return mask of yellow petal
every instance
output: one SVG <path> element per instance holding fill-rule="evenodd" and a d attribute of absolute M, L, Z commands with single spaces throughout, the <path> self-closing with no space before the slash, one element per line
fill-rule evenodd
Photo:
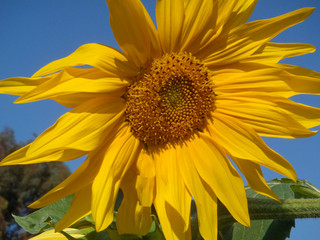
<path fill-rule="evenodd" d="M 249 19 L 257 1 L 258 0 L 215 0 L 218 2 L 218 6 L 214 8 L 217 10 L 214 13 L 216 20 L 212 24 L 214 25 L 212 29 L 208 31 L 201 41 L 199 52 L 195 54 L 200 59 L 207 55 L 212 49 L 216 49 L 214 47 L 222 41 L 226 41 L 228 35 L 230 30 L 244 23 Z"/>
<path fill-rule="evenodd" d="M 197 52 L 201 45 L 202 40 L 209 30 L 215 27 L 215 23 L 217 16 L 217 1 L 211 0 L 205 0 L 201 1 L 197 0 L 189 0 L 185 5 L 185 18 L 182 29 L 181 36 L 181 51 L 191 52 L 192 53 Z"/>
<path fill-rule="evenodd" d="M 204 60 L 208 66 L 214 66 L 223 65 L 239 61 L 251 55 L 260 47 L 277 35 L 286 29 L 306 19 L 313 12 L 314 8 L 303 8 L 274 18 L 263 20 L 259 20 L 241 25 L 230 32 L 226 43 L 224 40 L 216 44 L 208 54 L 203 56 Z"/>
<path fill-rule="evenodd" d="M 316 49 L 313 45 L 301 43 L 273 43 L 269 42 L 259 48 L 253 55 L 248 57 L 248 58 L 242 60 L 242 62 L 247 62 L 249 61 L 257 63 L 258 62 L 264 63 L 268 63 L 272 62 L 276 63 L 285 58 L 292 57 L 314 52 Z"/>
<path fill-rule="evenodd" d="M 271 66 L 279 68 L 285 70 L 290 73 L 296 76 L 301 76 L 320 79 L 320 73 L 312 70 L 297 66 L 293 65 L 283 64 L 268 64 Z"/>
<path fill-rule="evenodd" d="M 76 192 L 73 198 L 72 203 L 70 208 L 62 219 L 58 221 L 56 225 L 55 226 L 55 230 L 58 232 L 63 230 L 63 229 L 68 227 L 84 217 L 90 214 L 91 210 L 91 184 L 82 189 L 78 192 Z"/>
<path fill-rule="evenodd" d="M 64 106 L 68 108 L 75 108 L 82 104 L 83 103 L 91 100 L 95 98 L 104 97 L 107 95 L 103 93 L 72 93 L 70 94 L 58 96 L 53 97 L 52 100 L 53 100 Z"/>
<path fill-rule="evenodd" d="M 71 94 L 79 94 L 93 93 L 108 94 L 108 96 L 122 96 L 128 83 L 126 80 L 118 78 L 113 78 L 111 77 L 107 78 L 105 73 L 95 68 L 85 69 L 76 68 L 72 68 L 68 67 L 61 71 L 54 77 L 42 84 L 38 86 L 31 91 L 25 94 L 15 101 L 18 103 L 22 103 L 36 101 L 44 99 L 54 99 L 58 97 L 62 98 L 63 96 L 66 97 Z M 96 95 L 92 94 L 92 98 Z"/>
<path fill-rule="evenodd" d="M 123 199 L 120 206 L 118 210 L 116 221 L 117 227 L 119 234 L 129 234 L 146 235 L 149 231 L 153 220 L 151 216 L 151 205 L 146 207 L 140 205 L 138 198 L 137 192 L 135 186 L 137 178 L 137 175 L 134 168 L 130 168 L 121 183 L 121 187 L 123 194 Z"/>
<path fill-rule="evenodd" d="M 33 141 L 27 153 L 30 156 L 44 152 L 62 149 L 74 149 L 84 151 L 91 151 L 98 147 L 101 142 L 111 133 L 116 125 L 123 122 L 124 102 L 121 98 L 109 97 L 102 98 L 96 98 L 82 104 L 60 117 L 54 125 L 49 128 Z"/>
<path fill-rule="evenodd" d="M 115 37 L 122 50 L 123 50 L 130 60 L 134 61 L 139 66 L 144 66 L 150 59 L 159 57 L 161 53 L 161 48 L 157 31 L 149 15 L 140 0 L 129 0 L 123 1 L 111 0 L 107 0 L 110 14 L 110 23 Z"/>
<path fill-rule="evenodd" d="M 203 38 L 199 39 L 200 43 L 198 51 L 199 52 L 194 55 L 201 59 L 203 55 L 201 55 L 203 51 L 208 52 L 207 48 L 211 49 L 211 45 L 215 42 L 217 38 L 224 38 L 225 40 L 226 34 L 221 34 L 224 30 L 226 21 L 231 17 L 232 12 L 234 9 L 237 2 L 236 0 L 215 0 L 214 3 L 215 5 L 213 9 L 214 11 L 212 14 L 212 18 L 211 29 L 208 30 Z M 226 31 L 229 32 L 229 30 Z"/>
<path fill-rule="evenodd" d="M 179 172 L 177 158 L 179 158 L 176 149 L 170 146 L 166 149 L 164 149 L 160 152 L 153 153 L 156 170 L 156 194 L 154 202 L 155 207 L 166 239 L 191 239 L 190 230 L 190 217 L 191 197 L 186 188 Z"/>
<path fill-rule="evenodd" d="M 320 125 L 320 108 L 313 107 L 306 105 L 298 103 L 296 103 L 290 100 L 284 100 L 282 99 L 277 102 L 278 106 L 282 108 L 286 113 L 301 124 L 307 128 L 312 128 Z"/>
<path fill-rule="evenodd" d="M 22 95 L 26 93 L 31 91 L 39 85 L 47 81 L 56 75 L 57 74 L 53 74 L 53 75 L 45 77 L 40 78 L 36 78 L 16 77 L 10 78 L 0 81 L 0 93 L 7 94 L 18 95 Z"/>
<path fill-rule="evenodd" d="M 320 108 L 313 107 L 295 102 L 289 99 L 284 98 L 276 96 L 273 96 L 267 93 L 261 93 L 249 92 L 243 93 L 225 95 L 217 98 L 221 99 L 227 99 L 233 101 L 233 103 L 240 102 L 244 103 L 249 102 L 256 104 L 268 105 L 277 109 L 288 116 L 293 119 L 306 128 L 311 128 L 320 125 Z"/>
<path fill-rule="evenodd" d="M 190 149 L 189 153 L 193 153 L 190 157 L 193 161 L 198 173 L 201 177 L 210 187 L 218 198 L 225 206 L 236 220 L 240 223 L 246 226 L 250 226 L 250 221 L 247 204 L 247 200 L 243 182 L 240 175 L 238 173 L 234 168 L 222 150 L 218 147 L 219 141 L 216 144 L 213 139 L 201 133 L 199 137 L 197 136 L 189 142 L 187 144 Z"/>
<path fill-rule="evenodd" d="M 214 90 L 219 94 L 219 90 L 222 93 L 226 92 L 263 91 L 273 92 L 280 96 L 289 97 L 299 94 L 320 94 L 320 73 L 304 68 L 298 66 L 276 63 L 242 62 L 227 65 L 225 66 L 217 66 L 217 68 L 210 68 L 215 74 L 212 79 L 218 87 Z M 246 84 L 243 87 L 242 84 Z M 261 88 L 265 86 L 265 89 Z"/>
<path fill-rule="evenodd" d="M 191 157 L 193 153 L 189 148 L 184 145 L 182 146 L 177 146 L 179 167 L 180 173 L 186 186 L 194 199 L 196 206 L 198 219 L 199 229 L 201 236 L 205 239 L 210 239 L 214 240 L 217 239 L 218 233 L 218 223 L 217 202 L 217 198 L 211 189 L 207 187 L 207 184 L 205 184 L 198 174 Z"/>
<path fill-rule="evenodd" d="M 88 153 L 86 152 L 77 150 L 69 149 L 54 149 L 50 151 L 44 152 L 39 152 L 38 154 L 32 155 L 28 155 L 27 153 L 31 145 L 32 144 L 28 144 L 28 145 L 12 153 L 5 158 L 0 162 L 0 166 L 17 165 L 35 164 L 38 163 L 56 161 L 66 161 L 78 158 L 86 154 Z"/>
<path fill-rule="evenodd" d="M 240 159 L 252 161 L 253 162 L 264 166 L 283 175 L 292 179 L 295 181 L 297 178 L 296 174 L 293 168 L 290 163 L 277 153 L 268 147 L 264 142 L 257 134 L 254 130 L 237 119 L 224 115 L 217 113 L 213 113 L 213 117 L 214 121 L 210 124 L 209 129 L 212 137 L 213 135 L 215 140 L 231 157 L 235 157 Z"/>
<path fill-rule="evenodd" d="M 151 156 L 143 149 L 140 154 L 136 164 L 137 166 L 137 174 L 136 185 L 135 187 L 137 191 L 137 195 L 141 206 L 149 207 L 152 205 L 154 197 L 155 174 L 155 169 L 154 162 Z"/>
<path fill-rule="evenodd" d="M 160 39 L 163 51 L 167 53 L 170 52 L 178 52 L 181 48 L 180 44 L 181 34 L 182 29 L 184 20 L 184 4 L 183 0 L 158 0 L 156 7 L 156 13 L 157 25 Z"/>
<path fill-rule="evenodd" d="M 79 166 L 74 173 L 73 173 L 66 179 L 47 193 L 39 199 L 27 207 L 34 208 L 41 208 L 45 206 L 49 205 L 63 198 L 81 190 L 81 189 L 86 187 L 87 185 L 91 185 L 94 179 L 100 168 L 104 156 L 105 150 L 108 146 L 110 144 L 111 140 L 107 142 L 94 151 L 89 153 L 88 158 L 84 162 L 84 163 Z"/>
<path fill-rule="evenodd" d="M 137 155 L 140 150 L 140 141 L 134 137 L 130 131 L 130 129 L 125 123 L 122 128 L 118 133 L 115 139 L 105 153 L 100 169 L 92 185 L 92 214 L 95 221 L 97 231 L 101 231 L 108 227 L 113 220 L 114 206 L 118 192 L 121 180 L 125 174 L 137 157 Z"/>
<path fill-rule="evenodd" d="M 144 207 L 139 204 L 138 199 L 124 198 L 121 203 L 121 205 L 118 211 L 116 223 L 117 223 L 117 229 L 120 234 L 127 234 L 146 235 L 149 231 L 152 224 L 153 220 L 151 216 L 151 207 Z"/>
<path fill-rule="evenodd" d="M 248 183 L 251 188 L 252 189 L 258 193 L 269 197 L 274 199 L 280 202 L 280 200 L 277 196 L 270 188 L 267 184 L 263 176 L 263 174 L 259 165 L 255 163 L 245 160 L 232 157 L 232 159 L 237 165 L 245 177 Z"/>
<path fill-rule="evenodd" d="M 217 97 L 215 105 L 216 105 L 216 112 L 236 118 L 241 120 L 262 136 L 266 136 L 290 138 L 294 138 L 309 137 L 315 135 L 315 132 L 311 131 L 292 117 L 281 107 L 281 103 L 277 104 L 279 102 L 290 104 L 295 104 L 295 103 L 284 98 L 275 97 L 268 95 L 267 100 L 263 97 L 268 94 L 256 94 L 257 97 L 253 97 L 249 94 L 243 93 L 237 94 L 227 94 Z M 299 105 L 296 103 L 296 109 L 299 109 Z M 320 110 L 318 115 L 320 117 Z"/>
<path fill-rule="evenodd" d="M 294 91 L 299 94 L 320 94 L 320 73 L 302 67 L 290 65 L 282 64 L 275 64 L 273 65 L 287 71 L 290 74 L 291 78 L 287 83 L 293 91 Z"/>
<path fill-rule="evenodd" d="M 260 65 L 261 69 L 245 72 L 237 72 L 239 71 L 232 72 L 232 68 L 228 71 L 227 69 L 225 73 L 215 75 L 212 79 L 215 85 L 215 92 L 218 96 L 228 93 L 255 92 L 269 92 L 275 95 L 290 97 L 290 96 L 294 95 L 292 89 L 288 86 L 287 82 L 291 80 L 291 76 L 283 70 L 266 66 Z"/>
<path fill-rule="evenodd" d="M 221 2 L 225 4 L 226 5 L 234 5 L 234 6 L 231 13 L 224 22 L 224 31 L 226 32 L 233 28 L 245 23 L 248 20 L 252 13 L 257 2 L 257 0 L 231 0 L 233 1 L 227 0 L 229 1 L 223 0 L 218 0 Z M 229 6 L 225 6 L 226 9 Z M 230 2 L 229 4 L 227 3 Z"/>
<path fill-rule="evenodd" d="M 68 240 L 68 238 L 61 233 L 57 232 L 56 232 L 53 230 L 48 230 L 50 231 L 46 231 L 36 236 L 29 239 L 30 240 Z M 85 236 L 82 234 L 74 233 L 72 233 L 77 231 L 77 229 L 69 228 L 63 230 L 69 234 L 73 237 L 76 238 L 81 238 Z"/>
<path fill-rule="evenodd" d="M 123 77 L 128 77 L 136 75 L 138 73 L 138 69 L 132 62 L 128 61 L 126 57 L 119 51 L 113 48 L 101 44 L 91 43 L 80 46 L 75 52 L 64 58 L 54 61 L 48 64 L 36 72 L 32 77 L 37 77 L 42 76 L 56 72 L 66 67 L 71 66 L 89 65 L 99 69 L 106 73 L 106 76 Z"/>

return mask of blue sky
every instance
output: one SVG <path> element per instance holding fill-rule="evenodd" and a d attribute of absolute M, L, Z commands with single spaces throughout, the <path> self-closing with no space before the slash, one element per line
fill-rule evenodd
<path fill-rule="evenodd" d="M 26 1 L 16 0 L 0 0 L 0 29 L 1 34 L 0 41 L 0 62 L 1 66 L 0 79 L 16 76 L 30 76 L 42 66 L 52 61 L 63 57 L 71 53 L 82 44 L 94 42 L 106 44 L 114 47 L 118 47 L 113 37 L 109 24 L 109 16 L 105 0 L 30 0 Z M 285 63 L 303 66 L 320 72 L 320 33 L 319 29 L 320 19 L 320 0 L 260 0 L 250 20 L 269 18 L 303 7 L 317 7 L 312 16 L 304 22 L 287 30 L 274 39 L 275 42 L 303 42 L 315 45 L 319 50 L 314 53 L 286 60 Z M 0 129 L 7 126 L 15 130 L 16 138 L 20 141 L 25 141 L 33 138 L 33 133 L 38 135 L 56 121 L 57 117 L 69 110 L 54 102 L 46 101 L 18 105 L 11 103 L 17 98 L 13 96 L 0 95 Z M 313 183 L 320 188 L 320 134 L 311 138 L 290 140 L 269 138 L 265 139 L 268 145 L 288 159 L 295 168 L 300 179 L 306 179 Z M 290 239 L 303 239 L 308 232 L 308 240 L 318 239 L 320 232 L 320 220 L 298 220 L 295 228 L 292 232 Z M 320 107 L 320 96 L 300 96 L 293 99 L 309 105 Z M 154 18 L 155 0 L 143 0 L 149 12 Z M 265 176 L 268 180 L 281 176 L 270 171 L 265 171 Z M 67 164 L 73 170 L 78 166 L 80 161 L 75 160 Z"/>

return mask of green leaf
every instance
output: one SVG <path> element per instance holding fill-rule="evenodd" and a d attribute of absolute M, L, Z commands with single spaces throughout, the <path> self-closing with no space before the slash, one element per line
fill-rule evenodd
<path fill-rule="evenodd" d="M 89 229 L 91 230 L 90 231 L 86 233 L 82 232 L 85 236 L 81 238 L 76 239 L 78 240 L 110 240 L 110 238 L 107 232 L 105 231 L 100 232 L 96 232 L 94 227 Z"/>
<path fill-rule="evenodd" d="M 153 222 L 149 232 L 146 236 L 143 236 L 143 240 L 165 240 L 165 238 L 162 231 L 160 227 L 160 224 L 157 218 L 157 216 L 153 215 L 152 216 L 154 221 Z"/>
<path fill-rule="evenodd" d="M 295 194 L 295 197 L 298 198 L 320 198 L 320 190 L 315 186 L 309 182 L 305 180 L 298 180 L 296 184 L 294 184 L 290 185 L 291 189 Z"/>
<path fill-rule="evenodd" d="M 232 226 L 228 226 L 223 232 L 224 237 L 220 238 L 225 240 L 229 239 L 236 240 L 279 240 L 283 240 L 290 237 L 290 232 L 292 227 L 294 227 L 295 221 L 291 219 L 292 220 L 255 220 L 251 221 L 251 226 L 252 227 L 248 228 L 238 223 L 234 223 Z"/>
<path fill-rule="evenodd" d="M 58 201 L 57 202 L 45 207 L 30 214 L 24 217 L 21 217 L 13 215 L 16 222 L 28 232 L 31 234 L 37 234 L 46 230 L 53 227 L 66 213 L 70 207 L 74 195 L 71 195 Z"/>
<path fill-rule="evenodd" d="M 284 240 L 290 236 L 291 227 L 294 227 L 295 223 L 294 219 L 268 219 L 264 220 L 251 220 L 251 227 L 249 228 L 243 226 L 233 220 L 233 222 L 219 221 L 219 239 L 224 240 Z M 299 180 L 295 182 L 289 179 L 284 178 L 280 179 L 275 179 L 268 182 L 269 186 L 272 190 L 282 200 L 306 198 L 320 198 L 320 190 L 316 188 L 313 184 L 305 180 Z M 268 198 L 257 193 L 248 187 L 246 187 L 247 198 L 252 202 L 255 199 L 268 199 Z M 226 214 L 229 214 L 223 206 L 219 206 L 220 213 L 219 220 L 227 217 Z M 251 219 L 253 218 L 250 211 Z"/>
<path fill-rule="evenodd" d="M 308 198 L 320 198 L 320 190 L 312 184 L 309 182 L 305 180 L 297 180 L 297 182 L 292 181 L 291 179 L 283 178 L 281 179 L 274 179 L 270 181 L 267 182 L 272 191 L 277 194 L 277 196 L 281 199 L 287 199 Z M 247 198 L 268 198 L 257 193 L 250 188 L 246 187 Z"/>

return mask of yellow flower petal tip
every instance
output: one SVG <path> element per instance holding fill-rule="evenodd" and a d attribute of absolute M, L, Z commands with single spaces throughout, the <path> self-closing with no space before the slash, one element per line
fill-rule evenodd
<path fill-rule="evenodd" d="M 122 51 L 100 44 L 85 44 L 68 56 L 50 63 L 39 70 L 30 78 L 11 78 L 0 81 L 1 93 L 18 95 L 17 103 L 51 99 L 71 109 L 32 143 L 4 159 L 0 165 L 29 164 L 50 161 L 66 161 L 87 155 L 86 161 L 67 179 L 29 207 L 36 208 L 48 205 L 66 196 L 75 194 L 70 210 L 57 226 L 58 230 L 62 229 L 92 212 L 97 231 L 102 231 L 113 221 L 114 208 L 119 189 L 124 193 L 117 219 L 117 225 L 122 233 L 145 234 L 152 221 L 150 208 L 155 206 L 166 239 L 190 239 L 190 200 L 195 199 L 198 215 L 200 232 L 204 239 L 217 239 L 217 201 L 221 201 L 236 220 L 246 226 L 250 226 L 246 195 L 243 180 L 230 161 L 232 159 L 244 176 L 251 188 L 259 193 L 279 201 L 278 197 L 270 190 L 261 172 L 260 164 L 296 181 L 297 177 L 293 167 L 281 156 L 266 145 L 261 137 L 299 138 L 313 136 L 316 132 L 309 129 L 320 125 L 320 109 L 297 103 L 288 98 L 300 94 L 320 94 L 320 73 L 296 66 L 279 63 L 282 59 L 313 52 L 315 48 L 309 44 L 291 43 L 271 43 L 271 39 L 286 29 L 304 20 L 313 12 L 315 8 L 304 8 L 274 18 L 247 22 L 256 2 L 252 0 L 230 1 L 217 4 L 211 0 L 158 0 L 156 7 L 157 28 L 140 0 L 115 1 L 107 0 L 110 13 L 111 28 Z M 32 239 L 65 239 L 57 233 L 46 232 Z"/>
<path fill-rule="evenodd" d="M 68 238 L 66 236 L 59 232 L 55 232 L 55 230 L 48 230 L 50 231 L 46 231 L 34 237 L 30 238 L 30 240 L 68 240 Z M 86 235 L 77 233 L 78 231 L 79 233 L 78 229 L 68 228 L 62 230 L 68 234 L 75 239 L 84 237 Z"/>

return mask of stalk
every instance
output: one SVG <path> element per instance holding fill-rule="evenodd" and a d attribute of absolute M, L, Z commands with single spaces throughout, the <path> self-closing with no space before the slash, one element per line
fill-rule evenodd
<path fill-rule="evenodd" d="M 272 219 L 285 219 L 308 218 L 320 218 L 320 199 L 288 199 L 284 200 L 280 203 L 272 199 L 258 199 L 248 198 L 248 204 L 249 212 L 251 220 Z M 219 222 L 220 226 L 230 223 L 235 222 L 235 221 L 224 206 L 219 209 Z"/>

